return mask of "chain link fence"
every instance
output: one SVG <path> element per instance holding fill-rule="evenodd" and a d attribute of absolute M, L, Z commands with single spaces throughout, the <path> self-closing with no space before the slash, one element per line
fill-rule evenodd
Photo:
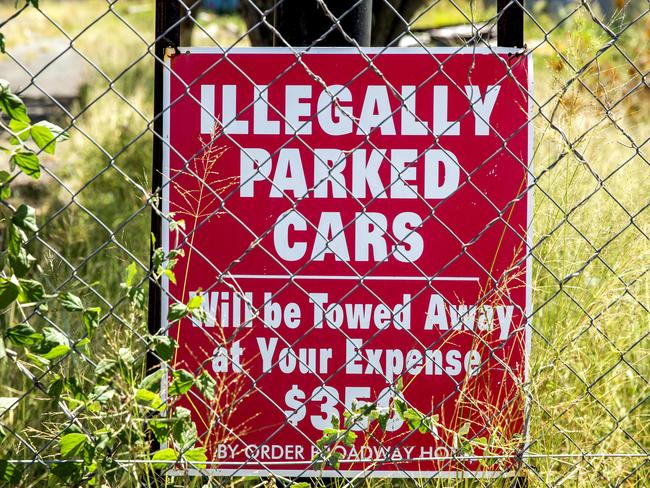
<path fill-rule="evenodd" d="M 0 128 L 3 271 L 0 280 L 1 328 L 0 477 L 5 485 L 198 486 L 293 484 L 483 486 L 646 486 L 650 477 L 648 268 L 650 263 L 648 134 L 650 10 L 646 1 L 493 1 L 483 0 L 300 2 L 286 0 L 194 1 L 0 1 Z M 340 138 L 341 150 L 315 145 L 317 129 Z M 331 45 L 347 46 L 335 64 L 317 57 Z M 310 88 L 294 95 L 294 113 L 285 107 L 295 86 Z M 443 186 L 456 174 L 456 186 L 446 194 Z"/>

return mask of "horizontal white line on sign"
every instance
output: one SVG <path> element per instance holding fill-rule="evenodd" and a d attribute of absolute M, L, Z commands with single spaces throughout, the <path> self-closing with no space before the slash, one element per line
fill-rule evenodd
<path fill-rule="evenodd" d="M 260 275 L 238 274 L 236 275 L 228 275 L 227 278 L 242 279 L 284 279 L 289 280 L 293 279 L 300 280 L 338 280 L 371 281 L 462 281 L 479 281 L 479 277 L 448 276 L 435 277 L 399 276 L 361 276 L 345 275 L 341 276 L 325 275 L 324 276 L 318 275 Z"/>

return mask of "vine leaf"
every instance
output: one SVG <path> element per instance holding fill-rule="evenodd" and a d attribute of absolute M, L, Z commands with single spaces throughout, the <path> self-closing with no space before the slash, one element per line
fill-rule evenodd
<path fill-rule="evenodd" d="M 47 121 L 42 121 L 30 127 L 30 135 L 39 148 L 49 154 L 54 154 L 55 152 L 57 141 L 62 141 L 69 138 L 68 134 L 60 127 Z"/>
<path fill-rule="evenodd" d="M 167 448 L 155 452 L 152 457 L 152 461 L 177 461 L 178 457 L 175 451 L 171 448 Z M 169 467 L 171 463 L 163 462 L 153 463 L 153 467 L 159 469 L 163 469 Z"/>
<path fill-rule="evenodd" d="M 70 347 L 69 342 L 66 336 L 52 327 L 45 327 L 43 330 L 43 334 L 44 338 L 36 352 L 41 357 L 48 360 L 56 359 L 66 354 L 70 351 Z"/>
<path fill-rule="evenodd" d="M 216 381 L 212 377 L 207 371 L 203 371 L 196 380 L 196 385 L 202 395 L 207 399 L 211 401 L 214 400 L 215 396 Z"/>
<path fill-rule="evenodd" d="M 11 156 L 10 162 L 21 169 L 25 174 L 35 179 L 40 179 L 40 163 L 38 158 L 33 151 L 23 149 L 19 149 Z"/>
<path fill-rule="evenodd" d="M 19 294 L 20 290 L 20 285 L 17 278 L 13 274 L 10 278 L 0 277 L 0 310 L 5 308 L 16 300 Z"/>
<path fill-rule="evenodd" d="M 198 434 L 196 426 L 193 422 L 189 421 L 186 426 L 175 439 L 178 443 L 182 451 L 189 449 L 194 446 L 198 438 Z"/>
<path fill-rule="evenodd" d="M 11 486 L 15 486 L 19 485 L 22 475 L 19 467 L 15 464 L 9 461 L 5 460 L 0 460 L 0 480 L 7 484 Z M 3 46 L 2 39 L 0 36 L 0 50 Z"/>
<path fill-rule="evenodd" d="M 35 211 L 32 207 L 24 204 L 21 204 L 14 213 L 12 217 L 12 222 L 23 230 L 36 232 L 38 229 L 36 222 Z"/>
<path fill-rule="evenodd" d="M 59 294 L 58 299 L 64 309 L 71 312 L 79 311 L 83 311 L 84 308 L 81 299 L 75 295 L 68 292 L 64 292 Z"/>
<path fill-rule="evenodd" d="M 29 128 L 31 127 L 29 123 L 14 119 L 10 120 L 9 127 L 14 136 L 10 139 L 10 143 L 16 145 L 20 144 L 20 141 L 26 141 L 30 137 L 30 133 Z"/>
<path fill-rule="evenodd" d="M 32 267 L 36 261 L 36 258 L 30 254 L 22 247 L 18 253 L 19 254 L 9 254 L 9 264 L 13 270 L 15 275 L 20 278 L 26 275 Z"/>
<path fill-rule="evenodd" d="M 144 389 L 139 389 L 136 393 L 135 398 L 138 403 L 146 406 L 152 409 L 160 411 L 164 410 L 165 404 L 157 393 Z"/>
<path fill-rule="evenodd" d="M 34 303 L 43 300 L 45 293 L 43 285 L 39 281 L 24 279 L 19 280 L 20 285 L 20 289 L 18 297 L 19 302 L 24 303 Z"/>
<path fill-rule="evenodd" d="M 11 178 L 11 174 L 8 172 L 0 169 L 0 199 L 5 200 L 11 197 L 11 188 L 8 183 Z"/>
<path fill-rule="evenodd" d="M 183 453 L 183 460 L 187 461 L 197 468 L 204 469 L 206 466 L 207 457 L 206 453 L 206 449 L 201 447 L 202 448 L 196 448 L 190 449 Z"/>
<path fill-rule="evenodd" d="M 190 312 L 186 305 L 179 303 L 173 303 L 168 312 L 168 321 L 171 323 L 175 322 L 187 316 Z"/>
<path fill-rule="evenodd" d="M 6 333 L 6 337 L 15 345 L 24 346 L 28 347 L 40 343 L 43 339 L 43 335 L 35 331 L 29 324 L 21 323 L 9 328 Z"/>
<path fill-rule="evenodd" d="M 140 384 L 139 388 L 148 390 L 154 392 L 159 391 L 163 375 L 163 369 L 158 369 L 143 379 Z"/>
<path fill-rule="evenodd" d="M 70 433 L 61 437 L 59 443 L 60 453 L 62 457 L 67 459 L 79 457 L 88 443 L 88 438 L 86 434 L 80 433 Z"/>
<path fill-rule="evenodd" d="M 194 379 L 193 375 L 184 369 L 180 369 L 172 373 L 173 380 L 169 388 L 169 395 L 172 396 L 182 395 L 186 393 L 191 389 L 194 384 Z"/>
<path fill-rule="evenodd" d="M 98 307 L 92 307 L 84 310 L 82 316 L 83 314 L 83 319 L 88 338 L 92 338 L 96 329 L 97 329 L 99 325 L 99 321 L 101 313 L 101 309 Z"/>
<path fill-rule="evenodd" d="M 7 237 L 7 250 L 9 254 L 15 256 L 19 255 L 22 250 L 24 250 L 24 245 L 27 241 L 27 237 L 24 231 L 17 226 L 12 223 L 8 226 Z"/>
<path fill-rule="evenodd" d="M 17 254 L 9 254 L 9 263 L 14 272 L 17 277 L 22 277 L 26 275 L 36 261 L 36 258 L 30 254 L 22 247 Z"/>
<path fill-rule="evenodd" d="M 152 342 L 156 353 L 163 361 L 167 361 L 171 360 L 173 353 L 177 346 L 176 341 L 172 337 L 165 335 L 157 335 L 152 337 Z"/>
<path fill-rule="evenodd" d="M 171 426 L 170 419 L 164 418 L 156 418 L 149 420 L 147 425 L 159 443 L 164 443 L 168 439 L 170 432 Z"/>
<path fill-rule="evenodd" d="M 29 124 L 31 122 L 25 105 L 21 99 L 10 91 L 10 86 L 9 82 L 3 79 L 0 79 L 0 109 L 9 116 L 9 118 L 24 122 Z"/>

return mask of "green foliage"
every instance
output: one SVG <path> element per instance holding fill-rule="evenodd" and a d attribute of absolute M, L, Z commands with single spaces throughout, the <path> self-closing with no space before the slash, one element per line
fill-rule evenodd
<path fill-rule="evenodd" d="M 170 409 L 176 397 L 186 394 L 194 385 L 209 399 L 214 398 L 215 381 L 206 372 L 196 378 L 187 370 L 172 371 L 167 400 L 161 398 L 160 391 L 164 370 L 158 369 L 137 384 L 136 368 L 143 368 L 143 358 L 130 347 L 119 347 L 116 356 L 99 358 L 94 369 L 95 384 L 89 389 L 74 376 L 66 376 L 63 372 L 54 374 L 45 391 L 52 400 L 64 402 L 68 408 L 77 411 L 77 422 L 84 423 L 90 428 L 84 433 L 75 425 L 57 433 L 59 459 L 66 462 L 55 464 L 50 471 L 50 484 L 76 485 L 84 481 L 94 484 L 101 471 L 114 469 L 115 449 L 119 446 L 128 453 L 137 445 L 141 451 L 148 451 L 147 439 L 149 435 L 161 442 L 169 442 L 172 447 L 156 452 L 151 458 L 156 461 L 181 459 L 198 467 L 204 467 L 207 459 L 205 448 L 197 445 L 197 431 L 188 410 L 179 407 Z M 0 309 L 13 311 L 18 308 L 34 307 L 46 314 L 53 304 L 57 314 L 65 314 L 67 322 L 79 324 L 84 336 L 75 342 L 68 335 L 73 329 L 63 331 L 49 324 L 38 327 L 26 320 L 4 326 L 0 337 L 12 346 L 23 350 L 22 362 L 38 367 L 44 366 L 52 368 L 66 357 L 82 349 L 88 355 L 102 318 L 102 308 L 87 305 L 79 295 L 68 291 L 48 294 L 44 285 L 32 272 L 37 261 L 28 248 L 31 234 L 39 231 L 37 215 L 33 208 L 22 202 L 9 215 L 5 244 L 3 267 L 0 272 Z M 32 178 L 40 178 L 40 153 L 54 154 L 58 143 L 69 137 L 59 126 L 45 121 L 32 124 L 22 100 L 12 93 L 7 82 L 0 80 L 0 110 L 9 120 L 11 148 L 0 148 L 7 154 L 12 172 L 16 168 Z M 125 279 L 120 288 L 135 314 L 141 314 L 146 308 L 146 295 L 143 283 L 137 280 L 138 267 L 132 262 L 126 269 Z M 174 282 L 173 268 L 182 253 L 175 250 L 166 255 L 158 248 L 153 255 L 154 280 L 164 277 Z M 169 336 L 154 335 L 148 339 L 149 346 L 162 360 L 170 361 L 178 344 Z M 200 296 L 185 304 L 176 304 L 169 313 L 176 320 L 202 313 Z M 4 461 L 0 465 L 0 479 L 5 483 L 13 483 L 22 475 L 17 466 Z M 11 171 L 2 171 L 0 175 L 0 199 L 10 198 Z M 0 403 L 0 413 L 15 408 L 20 402 L 15 398 L 4 398 Z M 95 423 L 94 419 L 130 418 L 125 424 Z M 131 388 L 132 402 L 117 400 L 126 387 Z M 145 422 L 137 420 L 142 411 L 150 418 Z M 0 359 L 7 357 L 2 343 Z"/>
<path fill-rule="evenodd" d="M 178 460 L 178 456 L 174 449 L 170 448 L 166 448 L 155 452 L 151 458 L 154 461 L 174 461 Z M 159 469 L 164 469 L 170 467 L 171 464 L 168 462 L 160 462 L 156 463 L 153 463 L 153 467 Z"/>
<path fill-rule="evenodd" d="M 120 284 L 120 287 L 126 294 L 130 304 L 136 309 L 143 310 L 146 305 L 146 300 L 144 288 L 136 283 L 136 277 L 138 272 L 138 268 L 135 262 L 132 262 L 126 269 L 125 277 L 124 281 Z"/>
<path fill-rule="evenodd" d="M 4 112 L 10 120 L 10 125 L 12 120 L 13 121 L 29 124 L 31 121 L 27 113 L 26 107 L 21 99 L 16 95 L 11 92 L 10 85 L 8 81 L 0 79 L 0 111 Z"/>
<path fill-rule="evenodd" d="M 18 301 L 23 304 L 39 302 L 44 299 L 45 293 L 43 285 L 39 282 L 34 280 L 26 279 L 19 279 L 20 291 L 19 289 Z"/>
<path fill-rule="evenodd" d="M 10 140 L 11 148 L 1 148 L 9 157 L 10 166 L 12 170 L 17 167 L 25 174 L 35 179 L 40 178 L 40 163 L 38 153 L 42 151 L 54 155 L 57 141 L 68 139 L 68 134 L 57 125 L 44 121 L 32 125 L 26 107 L 21 99 L 11 91 L 9 83 L 5 80 L 0 79 L 0 112 L 4 113 L 9 119 L 8 125 L 13 134 Z M 29 214 L 33 217 L 35 211 L 22 204 L 18 211 Z M 30 137 L 36 148 L 30 148 L 28 141 Z M 35 219 L 30 229 L 35 232 Z"/>
<path fill-rule="evenodd" d="M 193 467 L 198 469 L 202 469 L 206 468 L 207 457 L 205 448 L 194 448 L 186 450 L 183 454 L 183 459 L 187 462 Z"/>
<path fill-rule="evenodd" d="M 13 303 L 17 299 L 20 292 L 20 284 L 14 274 L 9 277 L 0 277 L 0 309 L 4 309 Z"/>
<path fill-rule="evenodd" d="M 215 389 L 217 385 L 213 377 L 212 377 L 208 372 L 204 371 L 196 378 L 195 383 L 199 391 L 203 396 L 208 401 L 214 400 L 215 396 Z"/>
<path fill-rule="evenodd" d="M 115 461 L 118 457 L 159 460 L 181 460 L 199 468 L 205 467 L 206 451 L 199 443 L 196 427 L 188 410 L 175 405 L 179 396 L 186 395 L 193 386 L 209 400 L 214 399 L 215 381 L 206 371 L 197 377 L 187 370 L 172 371 L 157 369 L 146 374 L 145 352 L 154 352 L 162 361 L 171 361 L 178 345 L 170 336 L 143 334 L 145 348 L 128 340 L 107 343 L 104 335 L 99 333 L 103 320 L 122 311 L 112 310 L 104 316 L 105 311 L 91 303 L 85 283 L 75 289 L 56 290 L 58 280 L 46 280 L 41 266 L 50 266 L 38 249 L 38 240 L 44 237 L 38 212 L 26 202 L 7 201 L 12 197 L 12 183 L 20 173 L 34 179 L 40 178 L 42 155 L 59 155 L 60 143 L 69 139 L 68 132 L 47 120 L 33 123 L 22 100 L 12 91 L 8 82 L 0 79 L 0 115 L 3 129 L 8 129 L 7 143 L 0 144 L 0 152 L 5 156 L 9 167 L 0 171 L 0 198 L 7 207 L 0 272 L 0 361 L 15 361 L 25 371 L 34 371 L 40 379 L 33 381 L 43 394 L 40 401 L 53 407 L 47 414 L 53 416 L 52 429 L 39 434 L 57 451 L 52 453 L 59 462 L 49 467 L 47 484 L 64 486 L 114 484 L 121 472 Z M 183 254 L 181 250 L 164 251 L 158 247 L 152 255 L 151 276 L 142 279 L 136 262 L 127 265 L 122 283 L 110 290 L 112 297 L 127 304 L 128 327 L 138 328 L 143 325 L 147 304 L 147 287 L 151 279 L 158 282 L 165 278 L 175 283 L 174 267 Z M 179 305 L 170 312 L 179 319 L 202 315 L 201 296 Z M 0 464 L 0 484 L 14 484 L 24 475 L 18 467 L 3 460 Z M 22 407 L 21 397 L 0 397 L 0 414 Z M 56 417 L 62 406 L 74 414 L 75 423 L 60 422 Z M 168 448 L 150 455 L 150 439 L 167 444 Z M 168 382 L 166 398 L 160 397 L 163 378 Z M 133 147 L 139 165 L 142 159 L 142 151 Z M 0 50 L 4 51 L 4 36 L 0 35 Z M 38 8 L 37 0 L 29 0 L 27 4 Z M 83 228 L 83 223 L 75 223 L 75 230 Z M 142 469 L 147 473 L 153 466 L 145 465 Z M 121 145 L 132 137 L 126 135 Z M 0 436 L 7 434 L 0 426 Z M 3 452 L 10 453 L 13 446 Z"/>
<path fill-rule="evenodd" d="M 59 302 L 65 310 L 72 312 L 83 311 L 83 305 L 80 298 L 71 293 L 65 292 L 59 294 L 58 297 Z"/>
<path fill-rule="evenodd" d="M 173 380 L 169 388 L 169 394 L 173 396 L 182 395 L 186 393 L 191 389 L 194 384 L 194 376 L 183 368 L 172 373 Z"/>
<path fill-rule="evenodd" d="M 136 392 L 135 398 L 138 403 L 152 409 L 160 411 L 164 409 L 165 405 L 161 398 L 160 398 L 159 394 L 146 389 L 138 389 Z"/>
<path fill-rule="evenodd" d="M 353 446 L 357 438 L 357 434 L 351 430 L 352 424 L 347 419 L 343 428 L 340 427 L 339 417 L 332 416 L 331 421 L 332 427 L 324 429 L 322 437 L 315 443 L 321 450 L 317 457 L 323 462 L 323 465 L 328 465 L 337 470 L 340 466 L 340 461 L 343 454 L 335 449 L 339 444 L 349 447 Z"/>
<path fill-rule="evenodd" d="M 9 461 L 4 460 L 0 460 L 0 480 L 8 485 L 13 486 L 17 485 L 22 477 L 22 474 L 19 466 Z"/>
<path fill-rule="evenodd" d="M 63 141 L 68 139 L 68 135 L 59 127 L 47 121 L 42 121 L 30 127 L 29 132 L 32 138 L 39 148 L 49 154 L 54 154 L 57 141 Z"/>
<path fill-rule="evenodd" d="M 317 457 L 323 464 L 338 469 L 342 455 L 336 448 L 339 444 L 350 448 L 354 445 L 358 437 L 353 428 L 361 428 L 365 431 L 373 430 L 371 424 L 376 421 L 382 432 L 387 432 L 387 425 L 390 418 L 397 416 L 405 422 L 410 430 L 416 430 L 422 434 L 430 434 L 437 438 L 441 427 L 438 415 L 432 414 L 426 415 L 408 404 L 403 397 L 404 384 L 401 376 L 396 382 L 388 408 L 380 408 L 376 402 L 358 404 L 354 403 L 350 409 L 346 409 L 343 414 L 344 422 L 342 428 L 338 417 L 332 417 L 331 422 L 333 427 L 324 429 L 321 437 L 316 443 L 321 450 Z M 460 432 L 469 433 L 469 426 L 466 432 L 464 425 Z"/>
<path fill-rule="evenodd" d="M 151 339 L 154 349 L 159 358 L 164 361 L 168 361 L 172 359 L 173 354 L 177 347 L 177 343 L 172 337 L 165 335 L 154 335 Z"/>
<path fill-rule="evenodd" d="M 438 415 L 426 415 L 415 408 L 410 406 L 400 398 L 396 396 L 393 400 L 393 404 L 396 412 L 402 420 L 406 422 L 409 430 L 417 430 L 423 434 L 429 433 L 435 436 L 438 434 L 437 426 L 439 425 L 438 419 L 439 421 Z"/>
<path fill-rule="evenodd" d="M 98 328 L 101 314 L 101 310 L 98 306 L 84 309 L 82 315 L 88 339 L 92 339 L 96 329 Z"/>
<path fill-rule="evenodd" d="M 43 340 L 32 350 L 43 359 L 51 361 L 59 358 L 67 354 L 71 350 L 69 339 L 62 333 L 52 327 L 43 327 Z"/>
<path fill-rule="evenodd" d="M 70 433 L 62 436 L 59 442 L 59 448 L 62 458 L 67 459 L 75 459 L 81 457 L 83 454 L 87 445 L 89 444 L 89 440 L 87 434 L 77 433 Z"/>
<path fill-rule="evenodd" d="M 40 164 L 39 159 L 35 153 L 31 151 L 22 149 L 16 149 L 11 155 L 10 159 L 11 165 L 19 168 L 27 175 L 35 179 L 40 179 Z"/>
<path fill-rule="evenodd" d="M 6 338 L 14 344 L 20 346 L 24 346 L 29 347 L 41 342 L 44 336 L 40 333 L 35 331 L 29 324 L 22 323 L 11 327 L 6 332 Z"/>
<path fill-rule="evenodd" d="M 190 316 L 203 323 L 207 317 L 205 310 L 201 306 L 203 296 L 197 293 L 187 304 L 179 303 L 175 303 L 170 306 L 168 313 L 168 319 L 170 323 L 174 323 L 186 317 Z"/>
<path fill-rule="evenodd" d="M 158 369 L 147 376 L 140 382 L 139 386 L 140 388 L 155 392 L 160 390 L 160 387 L 164 373 L 163 369 Z"/>
<path fill-rule="evenodd" d="M 24 204 L 21 204 L 14 213 L 11 218 L 12 223 L 20 228 L 25 231 L 30 231 L 35 232 L 39 229 L 36 224 L 36 218 L 34 209 Z"/>

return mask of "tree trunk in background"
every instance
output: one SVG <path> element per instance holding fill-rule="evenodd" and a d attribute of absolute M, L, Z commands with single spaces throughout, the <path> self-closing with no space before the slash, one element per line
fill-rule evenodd
<path fill-rule="evenodd" d="M 421 0 L 373 0 L 372 36 L 371 46 L 379 46 L 396 45 L 396 43 L 392 44 L 400 35 L 408 29 L 408 25 L 419 9 L 427 4 Z"/>
<path fill-rule="evenodd" d="M 240 9 L 244 20 L 248 29 L 252 29 L 248 35 L 253 46 L 273 46 L 273 31 L 265 24 L 261 22 L 263 18 L 257 9 L 264 12 L 270 9 L 274 4 L 276 0 L 240 0 Z M 274 11 L 270 11 L 266 20 L 269 25 L 273 25 L 274 21 Z M 254 3 L 256 7 L 251 4 Z"/>
<path fill-rule="evenodd" d="M 430 1 L 418 0 L 373 0 L 372 27 L 371 46 L 386 46 L 394 42 L 408 27 L 405 22 L 410 22 L 421 8 L 432 5 Z M 266 22 L 272 26 L 274 22 L 274 10 L 270 10 L 277 0 L 240 0 L 240 11 L 248 29 L 252 29 L 248 35 L 253 46 L 273 46 L 273 32 L 271 28 L 262 22 L 263 16 L 257 11 L 268 12 Z M 606 19 L 625 4 L 625 0 L 594 0 L 595 4 L 599 6 Z M 547 0 L 549 6 L 552 13 L 575 0 Z M 188 41 L 192 26 L 184 22 L 181 36 L 183 41 Z M 486 5 L 495 6 L 495 0 L 486 0 Z M 531 5 L 542 0 L 530 0 Z M 192 1 L 201 3 L 197 0 L 185 0 L 188 4 Z M 192 9 L 194 16 L 197 9 Z"/>
<path fill-rule="evenodd" d="M 184 0 L 186 7 L 181 7 L 181 15 L 183 19 L 181 23 L 180 42 L 180 46 L 187 47 L 192 46 L 192 33 L 195 26 L 195 20 L 198 13 L 201 2 L 200 0 Z M 189 12 L 192 18 L 187 17 Z"/>
<path fill-rule="evenodd" d="M 373 0 L 373 13 L 371 46 L 384 46 L 393 41 L 406 30 L 407 26 L 403 20 L 410 21 L 424 2 L 420 0 Z M 258 9 L 263 12 L 269 10 L 274 4 L 275 0 L 241 0 L 241 9 L 242 15 L 249 29 L 255 28 L 249 34 L 252 46 L 271 46 L 273 42 L 273 32 L 265 24 L 260 24 L 262 17 L 257 10 L 250 2 L 254 2 Z M 266 20 L 272 26 L 274 13 L 272 10 Z M 388 4 L 389 2 L 395 10 L 394 12 Z M 399 12 L 398 16 L 395 12 Z"/>

